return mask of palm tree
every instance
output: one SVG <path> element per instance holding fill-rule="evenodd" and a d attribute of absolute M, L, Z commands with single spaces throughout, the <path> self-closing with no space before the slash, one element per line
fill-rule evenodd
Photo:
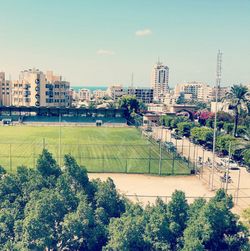
<path fill-rule="evenodd" d="M 240 84 L 241 85 L 236 85 L 232 86 L 230 92 L 226 95 L 225 99 L 229 101 L 230 106 L 229 106 L 234 112 L 234 128 L 233 135 L 236 136 L 237 136 L 237 130 L 239 119 L 240 109 L 247 109 L 247 103 L 249 102 L 248 95 L 249 95 L 247 87 Z"/>

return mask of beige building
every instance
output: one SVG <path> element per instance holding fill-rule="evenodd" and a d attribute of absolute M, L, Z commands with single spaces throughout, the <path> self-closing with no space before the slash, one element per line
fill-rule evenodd
<path fill-rule="evenodd" d="M 10 106 L 11 104 L 11 90 L 12 88 L 11 81 L 5 79 L 5 74 L 4 72 L 0 72 L 0 105 L 6 106 Z"/>
<path fill-rule="evenodd" d="M 162 64 L 162 63 L 159 62 L 155 65 L 154 65 L 151 76 L 151 86 L 154 92 L 154 100 L 159 100 L 163 101 L 165 95 L 169 90 L 168 82 L 169 80 L 169 70 L 168 66 Z"/>
<path fill-rule="evenodd" d="M 15 81 L 13 84 L 12 93 L 12 104 L 15 106 L 44 106 L 46 107 L 51 106 L 62 107 L 66 107 L 70 106 L 70 94 L 69 96 L 70 83 L 66 81 L 62 81 L 60 76 L 53 76 L 53 72 L 49 71 L 49 78 L 41 71 L 37 69 L 30 69 L 21 72 L 19 76 L 19 81 Z"/>
<path fill-rule="evenodd" d="M 79 92 L 79 100 L 82 101 L 88 101 L 86 102 L 90 101 L 91 95 L 91 91 L 87 89 L 80 89 Z"/>
<path fill-rule="evenodd" d="M 191 81 L 193 82 L 187 82 L 175 85 L 175 96 L 180 96 L 181 93 L 183 93 L 186 98 L 206 102 L 210 101 L 212 98 L 212 89 L 208 84 L 201 82 Z"/>
<path fill-rule="evenodd" d="M 93 94 L 96 99 L 101 99 L 105 97 L 106 95 L 107 97 L 107 91 L 103 90 L 97 90 L 93 91 Z"/>
<path fill-rule="evenodd" d="M 126 89 L 125 91 L 122 85 L 114 85 L 110 86 L 107 90 L 107 95 L 113 99 L 115 101 L 116 101 L 124 95 L 126 95 L 127 94 Z"/>

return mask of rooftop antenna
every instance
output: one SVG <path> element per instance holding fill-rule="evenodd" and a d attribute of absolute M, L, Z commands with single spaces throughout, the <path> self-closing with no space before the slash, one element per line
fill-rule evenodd
<path fill-rule="evenodd" d="M 159 55 L 158 58 L 157 64 L 161 64 Z"/>
<path fill-rule="evenodd" d="M 220 101 L 221 97 L 221 92 L 220 87 L 221 89 L 221 84 L 222 68 L 222 53 L 219 49 L 218 51 L 217 56 L 217 62 L 216 77 L 216 84 L 218 91 L 218 101 Z"/>

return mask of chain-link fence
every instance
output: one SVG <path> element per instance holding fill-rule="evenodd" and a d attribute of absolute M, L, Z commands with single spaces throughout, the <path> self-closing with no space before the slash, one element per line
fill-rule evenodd
<path fill-rule="evenodd" d="M 71 154 L 79 164 L 86 167 L 89 172 L 108 172 L 131 173 L 143 173 L 165 175 L 169 175 L 190 174 L 191 170 L 193 167 L 190 160 L 181 156 L 178 152 L 167 149 L 166 146 L 153 140 L 148 142 L 148 144 L 135 145 L 129 144 L 76 144 L 55 144 L 47 143 L 45 139 L 40 143 L 0 143 L 0 164 L 11 171 L 15 170 L 17 166 L 24 165 L 30 167 L 35 167 L 38 158 L 44 148 L 51 152 L 59 164 L 63 165 L 63 158 L 65 154 Z"/>

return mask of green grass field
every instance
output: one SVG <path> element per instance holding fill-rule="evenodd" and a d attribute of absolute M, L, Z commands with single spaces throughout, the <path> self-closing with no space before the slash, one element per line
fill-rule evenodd
<path fill-rule="evenodd" d="M 161 165 L 161 174 L 189 174 L 190 170 L 188 168 L 187 163 L 182 161 L 181 159 L 173 158 L 173 154 L 162 151 L 162 161 L 159 163 L 159 145 L 151 143 L 146 139 L 142 137 L 139 131 L 135 128 L 115 128 L 93 127 L 61 127 L 61 150 L 59 146 L 60 127 L 52 127 L 12 126 L 8 127 L 0 127 L 0 165 L 13 172 L 18 165 L 24 165 L 30 167 L 34 167 L 37 159 L 44 146 L 50 151 L 59 163 L 60 150 L 61 152 L 61 163 L 63 163 L 63 155 L 67 153 L 72 154 L 80 164 L 86 167 L 89 172 L 117 172 L 140 173 L 148 173 L 157 174 Z"/>

